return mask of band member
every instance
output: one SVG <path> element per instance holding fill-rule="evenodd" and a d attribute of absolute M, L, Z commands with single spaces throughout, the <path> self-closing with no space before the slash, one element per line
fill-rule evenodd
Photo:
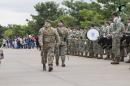
<path fill-rule="evenodd" d="M 105 30 L 106 28 L 105 33 L 105 37 L 108 39 L 112 38 L 111 37 L 111 30 L 110 23 L 109 22 L 105 22 L 105 27 L 106 25 Z M 110 56 L 111 52 L 111 48 L 110 50 L 109 45 L 106 49 L 106 53 L 107 57 L 106 56 L 105 60 L 110 59 L 110 58 L 111 54 Z"/>

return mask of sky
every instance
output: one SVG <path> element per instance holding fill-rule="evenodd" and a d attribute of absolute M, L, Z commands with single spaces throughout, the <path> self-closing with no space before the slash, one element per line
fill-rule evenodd
<path fill-rule="evenodd" d="M 19 24 L 23 25 L 27 23 L 26 20 L 27 19 L 31 19 L 31 15 L 30 17 L 31 14 L 35 14 L 36 12 L 33 6 L 39 2 L 52 1 L 56 1 L 54 2 L 60 3 L 63 1 L 61 0 L 0 0 L 0 25 L 5 26 L 7 26 L 9 24 Z M 85 1 L 90 2 L 90 0 L 82 0 Z"/>

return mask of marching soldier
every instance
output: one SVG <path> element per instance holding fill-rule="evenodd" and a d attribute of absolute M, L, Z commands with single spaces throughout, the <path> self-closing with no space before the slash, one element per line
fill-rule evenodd
<path fill-rule="evenodd" d="M 65 64 L 65 58 L 67 45 L 68 29 L 64 26 L 64 25 L 62 21 L 60 21 L 58 25 L 57 31 L 58 31 L 60 38 L 61 41 L 59 45 L 59 55 L 61 58 L 62 63 L 62 67 L 63 67 L 67 66 Z M 58 67 L 59 63 L 59 56 L 56 61 L 56 64 Z"/>
<path fill-rule="evenodd" d="M 53 65 L 54 53 L 54 49 L 56 44 L 57 44 L 57 46 L 60 41 L 60 39 L 57 31 L 52 28 L 50 22 L 48 21 L 46 21 L 44 27 L 40 29 L 39 34 L 39 41 L 41 48 L 41 53 L 42 61 L 41 59 L 43 66 L 43 70 L 46 71 L 46 66 L 47 60 L 48 58 L 48 66 L 49 66 L 48 70 L 50 73 L 53 69 Z"/>
<path fill-rule="evenodd" d="M 113 63 L 112 61 L 111 64 L 119 64 L 120 58 L 120 43 L 121 45 L 120 40 L 121 42 L 120 38 L 122 34 L 123 29 L 124 29 L 121 23 L 121 19 L 116 12 L 114 13 L 113 14 L 113 18 L 114 26 L 113 24 L 114 28 L 113 26 L 112 40 L 112 51 L 115 56 Z"/>

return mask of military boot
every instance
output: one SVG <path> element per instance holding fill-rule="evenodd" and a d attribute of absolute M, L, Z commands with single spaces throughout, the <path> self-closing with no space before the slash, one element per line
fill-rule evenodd
<path fill-rule="evenodd" d="M 63 60 L 62 63 L 61 67 L 62 66 L 63 67 L 67 66 L 65 64 L 65 60 Z"/>
<path fill-rule="evenodd" d="M 46 66 L 47 65 L 43 64 L 43 71 L 46 71 Z"/>
<path fill-rule="evenodd" d="M 53 69 L 53 65 L 51 64 L 49 64 L 48 72 L 51 72 Z"/>
<path fill-rule="evenodd" d="M 85 57 L 89 56 L 88 55 L 87 51 L 86 53 L 85 51 Z"/>
<path fill-rule="evenodd" d="M 115 55 L 113 54 L 111 54 L 111 60 L 114 61 L 115 59 Z"/>
<path fill-rule="evenodd" d="M 124 57 L 121 57 L 120 62 L 124 62 Z"/>
<path fill-rule="evenodd" d="M 56 66 L 59 66 L 59 62 L 57 60 L 56 62 Z"/>
<path fill-rule="evenodd" d="M 63 64 L 62 63 L 62 67 L 65 67 L 67 65 Z"/>
<path fill-rule="evenodd" d="M 89 58 L 93 58 L 94 57 L 94 53 L 89 53 Z"/>
<path fill-rule="evenodd" d="M 81 52 L 81 56 L 84 56 L 83 53 L 84 52 Z"/>
<path fill-rule="evenodd" d="M 112 61 L 114 62 L 111 62 L 111 64 L 118 64 L 120 63 L 116 61 Z"/>
<path fill-rule="evenodd" d="M 111 64 L 119 64 L 119 59 L 120 58 L 116 57 L 115 61 L 111 62 Z"/>
<path fill-rule="evenodd" d="M 95 58 L 99 59 L 98 58 L 98 54 L 95 54 Z"/>

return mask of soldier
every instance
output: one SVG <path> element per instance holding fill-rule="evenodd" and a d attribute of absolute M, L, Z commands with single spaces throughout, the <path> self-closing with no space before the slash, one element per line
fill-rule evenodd
<path fill-rule="evenodd" d="M 67 45 L 68 29 L 64 26 L 63 21 L 60 21 L 58 24 L 58 26 L 57 30 L 59 34 L 61 42 L 60 41 L 59 50 L 59 56 L 61 57 L 62 63 L 62 67 L 63 67 L 67 66 L 65 64 L 65 58 Z M 57 58 L 56 63 L 57 67 L 59 64 L 59 58 Z"/>
<path fill-rule="evenodd" d="M 94 49 L 95 57 L 98 59 L 103 59 L 103 51 L 102 47 L 98 44 L 98 40 L 94 41 L 94 46 L 93 44 L 94 48 L 92 49 Z M 98 28 L 100 27 L 93 27 L 100 32 L 98 33 L 101 34 L 102 33 L 101 29 Z M 99 56 L 100 54 L 100 58 Z"/>
<path fill-rule="evenodd" d="M 94 57 L 94 52 L 93 45 L 93 41 L 89 40 L 88 41 L 88 46 L 89 44 L 88 48 L 89 46 L 88 52 L 89 50 L 89 56 L 87 57 L 92 58 Z M 90 28 L 90 29 L 93 28 L 94 28 L 94 27 L 93 23 Z"/>
<path fill-rule="evenodd" d="M 123 62 L 124 62 L 125 52 L 125 48 L 126 40 L 121 39 L 120 54 L 120 61 Z M 125 31 L 125 26 L 122 19 L 121 20 L 120 25 L 122 32 L 122 36 L 123 38 L 123 34 Z"/>
<path fill-rule="evenodd" d="M 1 60 L 5 58 L 4 57 L 3 51 L 4 50 L 0 49 L 0 63 L 1 65 Z"/>
<path fill-rule="evenodd" d="M 114 26 L 113 20 L 111 18 L 109 22 L 110 24 L 110 30 L 111 28 L 110 33 L 110 34 L 112 38 L 112 33 Z M 112 54 L 112 49 L 110 50 L 111 54 L 111 59 L 114 60 L 114 56 L 115 57 L 113 53 Z"/>
<path fill-rule="evenodd" d="M 128 20 L 128 23 L 126 31 L 128 33 L 130 33 L 130 17 Z M 127 50 L 129 58 L 127 62 L 126 60 L 126 63 L 130 63 L 130 47 L 127 47 Z"/>
<path fill-rule="evenodd" d="M 121 42 L 120 44 L 120 38 L 122 34 L 123 29 L 124 29 L 121 23 L 121 19 L 116 12 L 114 13 L 113 14 L 113 21 L 114 23 L 113 27 L 112 40 L 112 52 L 114 53 L 115 57 L 113 62 L 110 63 L 112 64 L 119 64 L 120 58 L 120 46 Z"/>
<path fill-rule="evenodd" d="M 105 33 L 105 37 L 107 37 L 107 39 L 111 38 L 111 32 L 110 34 L 111 30 L 110 24 L 111 23 L 107 22 L 104 24 L 106 25 L 105 29 L 106 29 Z M 106 56 L 105 60 L 110 59 L 111 49 L 110 51 L 109 45 L 106 49 L 107 58 Z"/>
<path fill-rule="evenodd" d="M 48 21 L 46 21 L 44 27 L 40 29 L 39 34 L 39 41 L 41 48 L 41 53 L 42 61 L 41 59 L 43 66 L 43 70 L 46 71 L 46 66 L 47 60 L 48 58 L 48 63 L 49 69 L 48 70 L 50 73 L 53 69 L 53 64 L 54 54 L 54 50 L 56 43 L 58 45 L 59 42 L 60 44 L 60 39 L 57 31 L 52 28 L 50 22 Z"/>

